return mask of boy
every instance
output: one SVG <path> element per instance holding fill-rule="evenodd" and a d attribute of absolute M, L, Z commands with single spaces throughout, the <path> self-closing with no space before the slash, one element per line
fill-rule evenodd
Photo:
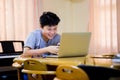
<path fill-rule="evenodd" d="M 40 17 L 40 19 L 39 20 L 41 29 L 38 29 L 30 33 L 25 42 L 24 47 L 24 53 L 20 56 L 23 57 L 45 57 L 50 54 L 57 54 L 58 50 L 58 46 L 57 45 L 60 41 L 60 36 L 61 35 L 57 34 L 57 30 L 58 24 L 60 21 L 59 17 L 54 13 L 50 12 L 44 12 Z"/>

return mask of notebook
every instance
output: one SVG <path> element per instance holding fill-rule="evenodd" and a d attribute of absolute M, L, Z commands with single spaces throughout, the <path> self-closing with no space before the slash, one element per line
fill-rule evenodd
<path fill-rule="evenodd" d="M 59 55 L 51 55 L 46 57 L 62 57 L 60 58 L 65 57 L 71 57 L 82 56 L 86 56 L 88 53 L 89 45 L 91 36 L 91 32 L 75 32 L 77 33 L 73 32 L 75 33 L 62 33 L 60 43 L 58 54 Z"/>

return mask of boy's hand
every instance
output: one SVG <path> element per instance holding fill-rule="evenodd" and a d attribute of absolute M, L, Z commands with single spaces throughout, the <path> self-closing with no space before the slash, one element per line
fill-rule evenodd
<path fill-rule="evenodd" d="M 47 48 L 48 52 L 55 54 L 57 54 L 59 49 L 59 46 L 48 46 Z"/>

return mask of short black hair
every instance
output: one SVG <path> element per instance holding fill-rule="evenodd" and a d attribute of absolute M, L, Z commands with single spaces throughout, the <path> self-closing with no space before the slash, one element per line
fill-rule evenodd
<path fill-rule="evenodd" d="M 42 28 L 47 25 L 49 26 L 53 26 L 58 25 L 58 24 L 60 21 L 59 17 L 54 13 L 50 12 L 42 12 L 44 13 L 40 16 L 39 21 L 41 25 Z"/>

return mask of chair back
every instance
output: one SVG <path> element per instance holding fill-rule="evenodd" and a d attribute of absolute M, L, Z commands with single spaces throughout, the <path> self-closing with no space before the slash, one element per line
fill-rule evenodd
<path fill-rule="evenodd" d="M 78 65 L 78 67 L 85 71 L 89 77 L 90 80 L 120 80 L 120 70 L 107 67 L 99 66 L 85 65 L 80 65 L 82 64 Z"/>
<path fill-rule="evenodd" d="M 24 69 L 28 70 L 32 70 L 43 71 L 47 71 L 47 69 L 46 65 L 35 59 L 29 59 L 25 61 L 24 62 Z"/>
<path fill-rule="evenodd" d="M 76 66 L 68 65 L 61 65 L 57 67 L 56 72 L 56 77 L 61 80 L 89 80 L 89 78 L 87 74 L 84 70 L 81 69 Z"/>
<path fill-rule="evenodd" d="M 24 61 L 24 66 L 22 70 L 22 72 L 28 74 L 28 80 L 47 80 L 46 74 L 47 75 L 54 75 L 57 73 L 54 71 L 48 71 L 47 69 L 47 65 L 41 62 L 37 59 L 33 58 L 29 59 L 28 59 Z"/>

